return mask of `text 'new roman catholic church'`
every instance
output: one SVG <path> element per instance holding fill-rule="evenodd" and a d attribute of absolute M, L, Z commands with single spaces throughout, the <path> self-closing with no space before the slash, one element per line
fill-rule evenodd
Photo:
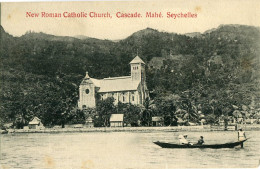
<path fill-rule="evenodd" d="M 82 81 L 79 88 L 79 98 L 78 105 L 79 109 L 90 108 L 96 107 L 97 99 L 103 100 L 109 97 L 113 97 L 116 105 L 119 102 L 126 103 L 130 103 L 136 105 L 140 104 L 143 105 L 144 101 L 148 97 L 148 90 L 146 85 L 145 70 L 145 64 L 138 55 L 130 62 L 131 70 L 131 76 L 114 77 L 110 78 L 98 79 L 90 78 L 87 72 L 86 75 Z"/>

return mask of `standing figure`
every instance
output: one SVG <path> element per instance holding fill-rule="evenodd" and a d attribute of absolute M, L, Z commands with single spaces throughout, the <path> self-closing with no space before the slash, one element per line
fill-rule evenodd
<path fill-rule="evenodd" d="M 238 132 L 238 141 L 242 141 L 246 139 L 246 137 L 245 133 L 242 129 L 241 127 Z M 241 142 L 241 148 L 243 148 L 243 142 Z"/>

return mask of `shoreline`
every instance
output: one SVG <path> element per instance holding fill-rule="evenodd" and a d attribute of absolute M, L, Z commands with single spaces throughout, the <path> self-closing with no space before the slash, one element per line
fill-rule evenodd
<path fill-rule="evenodd" d="M 215 126 L 206 125 L 202 126 L 178 126 L 158 127 L 100 127 L 86 128 L 88 127 L 76 128 L 55 128 L 35 129 L 7 129 L 8 133 L 5 134 L 20 133 L 63 133 L 84 132 L 180 132 L 184 131 L 201 132 L 222 131 L 236 131 L 234 126 L 228 126 L 227 130 L 224 130 L 224 126 Z M 242 127 L 245 131 L 258 131 L 260 130 L 260 126 L 259 124 L 257 125 L 239 125 L 238 128 Z"/>

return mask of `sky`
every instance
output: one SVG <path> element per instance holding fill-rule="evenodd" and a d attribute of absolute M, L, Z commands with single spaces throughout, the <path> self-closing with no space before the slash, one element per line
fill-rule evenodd
<path fill-rule="evenodd" d="M 82 35 L 102 39 L 118 40 L 126 38 L 135 32 L 149 27 L 160 31 L 171 32 L 182 34 L 192 32 L 203 32 L 210 29 L 215 28 L 222 24 L 240 24 L 245 25 L 260 26 L 260 0 L 220 0 L 216 1 L 204 0 L 183 0 L 161 1 L 157 0 L 155 1 L 115 1 L 109 2 L 105 1 L 87 2 L 13 2 L 9 3 L 5 2 L 1 2 L 1 24 L 6 32 L 14 36 L 20 36 L 24 34 L 28 31 L 41 32 L 61 36 L 73 36 Z M 104 13 L 109 13 L 113 18 L 90 18 L 89 16 L 85 18 L 54 18 L 50 17 L 46 18 L 42 17 L 26 17 L 26 12 L 37 13 L 41 16 L 41 12 L 56 13 L 73 12 L 79 13 L 83 12 L 89 14 L 89 12 Z M 124 13 L 133 13 L 137 12 L 141 14 L 143 18 L 117 18 L 115 14 L 119 12 Z M 197 18 L 167 18 L 167 12 L 174 14 L 196 14 Z M 162 12 L 163 18 L 152 18 L 146 17 L 146 12 L 158 13 Z"/>

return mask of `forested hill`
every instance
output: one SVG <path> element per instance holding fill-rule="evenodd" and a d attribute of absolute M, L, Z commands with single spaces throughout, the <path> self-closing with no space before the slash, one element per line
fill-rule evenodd
<path fill-rule="evenodd" d="M 147 83 L 153 99 L 162 99 L 174 94 L 180 96 L 184 95 L 196 106 L 201 105 L 205 107 L 204 113 L 231 114 L 233 105 L 240 107 L 244 105 L 255 109 L 260 108 L 259 101 L 259 82 L 260 63 L 259 59 L 260 49 L 260 29 L 256 27 L 240 25 L 222 25 L 204 33 L 192 33 L 184 35 L 174 33 L 162 32 L 149 28 L 139 31 L 124 39 L 117 42 L 79 36 L 78 37 L 56 36 L 43 33 L 28 32 L 20 37 L 15 37 L 5 32 L 1 25 L 0 29 L 1 43 L 0 49 L 1 55 L 1 89 L 0 93 L 1 97 L 1 119 L 5 121 L 11 121 L 22 116 L 26 121 L 35 115 L 53 124 L 59 123 L 58 119 L 63 112 L 72 110 L 76 105 L 78 97 L 78 87 L 87 70 L 91 77 L 99 78 L 129 75 L 130 71 L 129 62 L 138 54 L 147 64 Z M 162 63 L 161 68 L 154 68 L 155 59 Z M 216 110 L 209 110 L 212 104 L 216 104 Z"/>

